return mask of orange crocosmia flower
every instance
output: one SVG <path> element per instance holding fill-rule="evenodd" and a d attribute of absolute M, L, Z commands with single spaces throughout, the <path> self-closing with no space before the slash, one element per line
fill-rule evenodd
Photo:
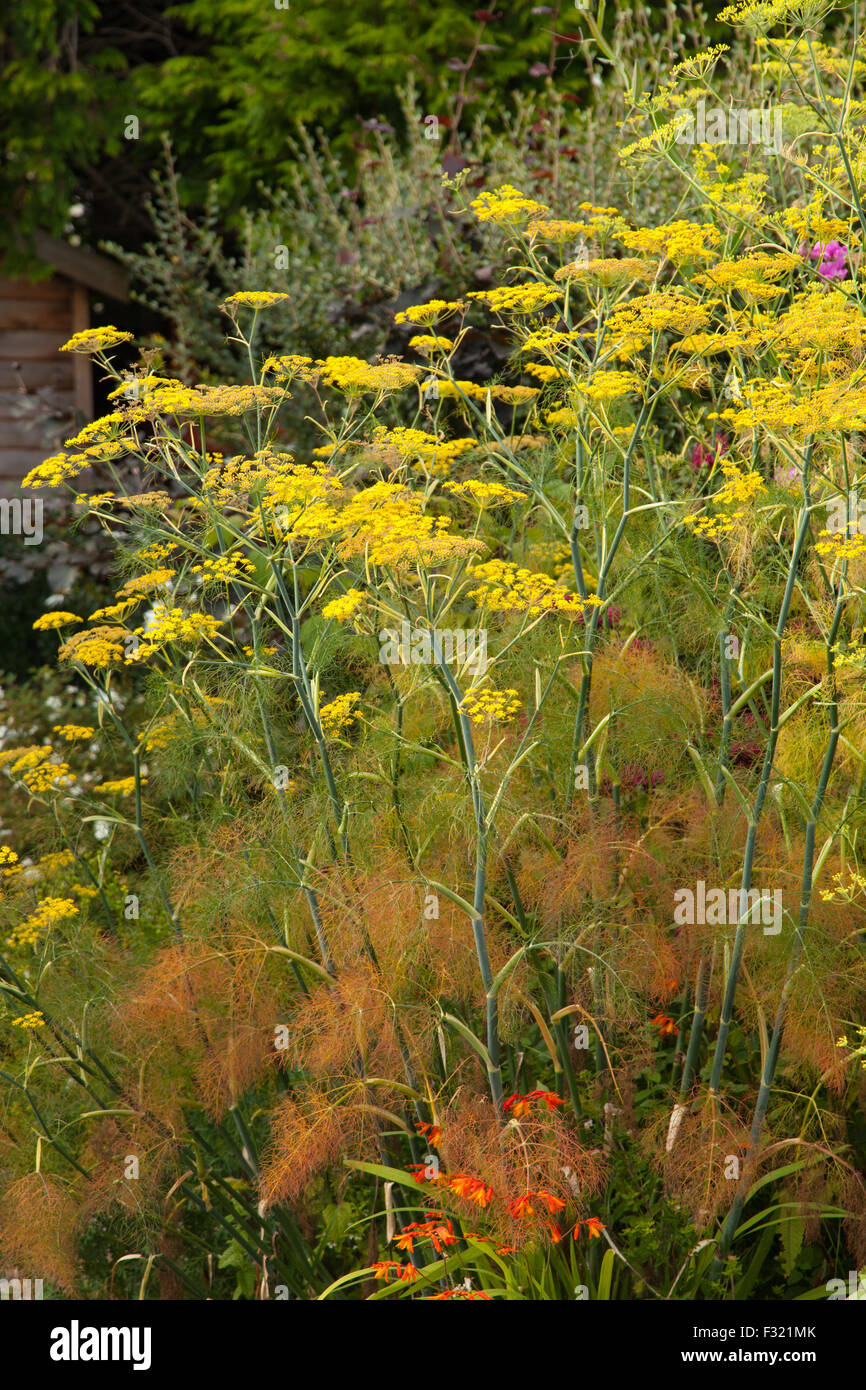
<path fill-rule="evenodd" d="M 405 1282 L 415 1282 L 419 1277 L 419 1271 L 412 1263 L 408 1263 L 400 1269 L 400 1279 Z"/>
<path fill-rule="evenodd" d="M 401 1264 L 397 1261 L 375 1261 L 371 1267 L 375 1272 L 375 1279 L 389 1282 L 390 1273 L 391 1269 L 399 1269 Z"/>
<path fill-rule="evenodd" d="M 660 1012 L 651 1021 L 651 1025 L 655 1027 L 659 1030 L 660 1037 L 676 1036 L 679 1030 L 673 1018 Z"/>
<path fill-rule="evenodd" d="M 452 1223 L 438 1214 L 435 1218 L 422 1223 L 412 1223 L 406 1226 L 395 1242 L 398 1248 L 411 1252 L 414 1248 L 414 1242 L 420 1239 L 429 1239 L 437 1253 L 441 1253 L 442 1247 L 456 1244 L 456 1238 L 453 1233 Z"/>
<path fill-rule="evenodd" d="M 566 1204 L 564 1200 L 545 1190 L 538 1190 L 535 1195 L 539 1199 L 547 1206 L 549 1212 L 553 1214 L 563 1209 Z"/>
<path fill-rule="evenodd" d="M 559 1106 L 564 1105 L 564 1101 L 554 1092 L 536 1089 L 524 1095 L 515 1093 L 504 1101 L 503 1108 L 506 1113 L 511 1113 L 514 1118 L 521 1118 L 530 1112 L 532 1102 L 540 1100 L 544 1101 L 549 1111 L 553 1114 Z"/>
<path fill-rule="evenodd" d="M 532 1193 L 530 1192 L 516 1198 L 510 1199 L 507 1203 L 508 1208 L 512 1216 L 518 1219 L 534 1214 L 534 1209 L 531 1202 Z"/>
<path fill-rule="evenodd" d="M 417 1183 L 440 1183 L 446 1180 L 443 1174 L 435 1171 L 432 1175 L 428 1176 L 427 1170 L 431 1165 L 428 1163 L 407 1164 L 409 1170 L 414 1176 Z"/>
<path fill-rule="evenodd" d="M 564 1105 L 564 1100 L 555 1093 L 550 1091 L 538 1090 L 534 1090 L 528 1094 L 527 1099 L 531 1100 L 543 1100 L 550 1112 L 555 1113 L 556 1109 Z"/>
<path fill-rule="evenodd" d="M 426 1232 L 437 1253 L 441 1253 L 443 1246 L 447 1247 L 456 1243 L 456 1238 L 453 1233 L 453 1228 L 449 1219 L 444 1222 L 436 1223 L 426 1223 L 433 1228 Z"/>
<path fill-rule="evenodd" d="M 530 1191 L 517 1198 L 511 1199 L 507 1204 L 512 1216 L 519 1218 L 535 1214 L 535 1209 L 532 1203 L 534 1198 L 547 1207 L 549 1214 L 554 1214 L 565 1207 L 565 1201 L 544 1189 Z"/>
<path fill-rule="evenodd" d="M 432 1146 L 437 1147 L 440 1143 L 442 1131 L 440 1126 L 426 1122 L 416 1122 L 415 1127 L 419 1133 L 426 1137 L 428 1141 Z"/>
<path fill-rule="evenodd" d="M 564 1236 L 564 1233 L 558 1225 L 552 1221 L 545 1221 L 553 1243 L 560 1243 Z"/>
<path fill-rule="evenodd" d="M 451 1289 L 432 1296 L 428 1301 L 441 1301 L 455 1299 L 465 1299 L 493 1301 L 491 1296 L 481 1291 L 472 1291 L 461 1289 Z"/>
<path fill-rule="evenodd" d="M 468 1174 L 458 1174 L 448 1180 L 447 1185 L 450 1190 L 483 1208 L 489 1204 L 493 1196 L 493 1189 L 479 1178 Z"/>
<path fill-rule="evenodd" d="M 585 1226 L 588 1234 L 591 1239 L 595 1239 L 600 1238 L 602 1232 L 605 1228 L 603 1224 L 598 1217 L 590 1217 L 581 1222 L 577 1222 L 574 1227 L 573 1238 L 577 1240 L 581 1227 Z"/>

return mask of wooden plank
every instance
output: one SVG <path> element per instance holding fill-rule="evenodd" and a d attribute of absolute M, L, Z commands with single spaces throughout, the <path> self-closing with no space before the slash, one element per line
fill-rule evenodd
<path fill-rule="evenodd" d="M 49 331 L 30 331 L 8 332 L 0 336 L 0 360 L 49 360 L 53 358 L 66 339 L 63 332 Z"/>
<path fill-rule="evenodd" d="M 122 266 L 103 255 L 81 247 L 77 247 L 37 231 L 34 238 L 35 248 L 38 256 L 73 281 L 124 303 L 129 297 L 128 276 Z"/>
<path fill-rule="evenodd" d="M 55 437 L 58 441 L 56 445 L 46 442 L 38 424 L 31 428 L 28 423 L 19 419 L 14 421 L 0 419 L 0 453 L 7 448 L 40 448 L 47 454 L 56 451 L 58 447 L 62 447 L 62 436 L 72 435 L 75 431 L 71 426 L 59 428 Z"/>
<path fill-rule="evenodd" d="M 94 409 L 93 370 L 91 358 L 82 354 L 74 354 L 74 384 L 76 407 L 87 420 L 92 420 Z M 88 329 L 90 325 L 89 293 L 85 286 L 76 284 L 73 290 L 72 312 L 73 320 L 73 332 L 77 333 Z"/>
<path fill-rule="evenodd" d="M 48 387 L 65 390 L 72 390 L 74 378 L 72 364 L 67 354 L 54 359 L 37 361 L 25 360 L 14 366 L 12 362 L 0 361 L 0 391 L 19 391 L 22 386 L 28 391 Z"/>
<path fill-rule="evenodd" d="M 72 418 L 75 410 L 75 400 L 72 392 L 55 391 L 41 394 L 40 401 L 46 408 L 41 413 Z M 21 401 L 21 396 L 13 397 L 12 393 L 0 393 L 0 426 L 13 422 L 19 422 L 25 418 L 30 418 L 29 411 L 26 417 L 16 406 L 16 401 Z"/>
<path fill-rule="evenodd" d="M 49 456 L 45 449 L 40 447 L 24 448 L 0 448 L 0 476 L 10 477 L 21 476 L 30 469 L 36 466 Z"/>
<path fill-rule="evenodd" d="M 71 303 L 68 296 L 57 300 L 36 301 L 5 296 L 0 289 L 0 332 L 27 330 L 54 331 L 70 336 L 73 317 Z"/>
<path fill-rule="evenodd" d="M 22 300 L 38 302 L 68 299 L 70 294 L 70 283 L 66 278 L 55 275 L 48 279 L 37 281 L 22 280 L 18 279 L 13 280 L 0 277 L 0 296 Z"/>

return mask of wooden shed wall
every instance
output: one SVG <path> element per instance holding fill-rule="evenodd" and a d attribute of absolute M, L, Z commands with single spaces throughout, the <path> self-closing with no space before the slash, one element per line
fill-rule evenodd
<path fill-rule="evenodd" d="M 50 279 L 34 283 L 24 280 L 0 280 L 0 490 L 6 491 L 57 448 L 64 435 L 69 435 L 77 409 L 89 417 L 92 402 L 89 360 L 57 351 L 73 332 L 87 326 L 88 308 L 86 289 L 57 274 Z M 54 438 L 45 433 L 44 422 L 51 416 L 61 415 Z M 14 408 L 29 398 L 33 408 L 24 417 Z"/>

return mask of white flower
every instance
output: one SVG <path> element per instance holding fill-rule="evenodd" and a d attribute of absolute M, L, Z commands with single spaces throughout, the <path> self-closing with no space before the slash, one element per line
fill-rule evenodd
<path fill-rule="evenodd" d="M 106 839 L 110 834 L 110 823 L 104 820 L 98 820 L 94 822 L 94 834 L 97 839 L 101 841 Z"/>

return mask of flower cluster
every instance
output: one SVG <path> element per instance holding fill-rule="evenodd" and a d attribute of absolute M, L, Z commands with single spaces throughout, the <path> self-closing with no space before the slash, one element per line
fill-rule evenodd
<path fill-rule="evenodd" d="M 477 564 L 472 571 L 473 578 L 480 583 L 480 587 L 471 590 L 469 596 L 480 600 L 486 609 L 493 612 L 521 612 L 533 618 L 549 613 L 559 613 L 576 619 L 587 607 L 601 603 L 595 594 L 582 599 L 579 595 L 569 592 L 548 575 L 532 571 L 507 561 L 493 560 Z"/>
<path fill-rule="evenodd" d="M 488 722 L 509 723 L 523 706 L 516 689 L 497 690 L 487 687 L 466 693 L 459 706 L 473 723 L 482 724 Z"/>
<path fill-rule="evenodd" d="M 15 928 L 8 938 L 9 945 L 14 948 L 32 947 L 36 945 L 44 933 L 60 922 L 78 916 L 79 908 L 73 899 L 48 896 L 40 901 L 33 913 Z"/>
<path fill-rule="evenodd" d="M 319 711 L 319 717 L 323 730 L 330 734 L 335 735 L 350 727 L 358 717 L 357 707 L 361 700 L 361 693 L 356 691 L 342 694 L 329 703 L 321 707 Z"/>

